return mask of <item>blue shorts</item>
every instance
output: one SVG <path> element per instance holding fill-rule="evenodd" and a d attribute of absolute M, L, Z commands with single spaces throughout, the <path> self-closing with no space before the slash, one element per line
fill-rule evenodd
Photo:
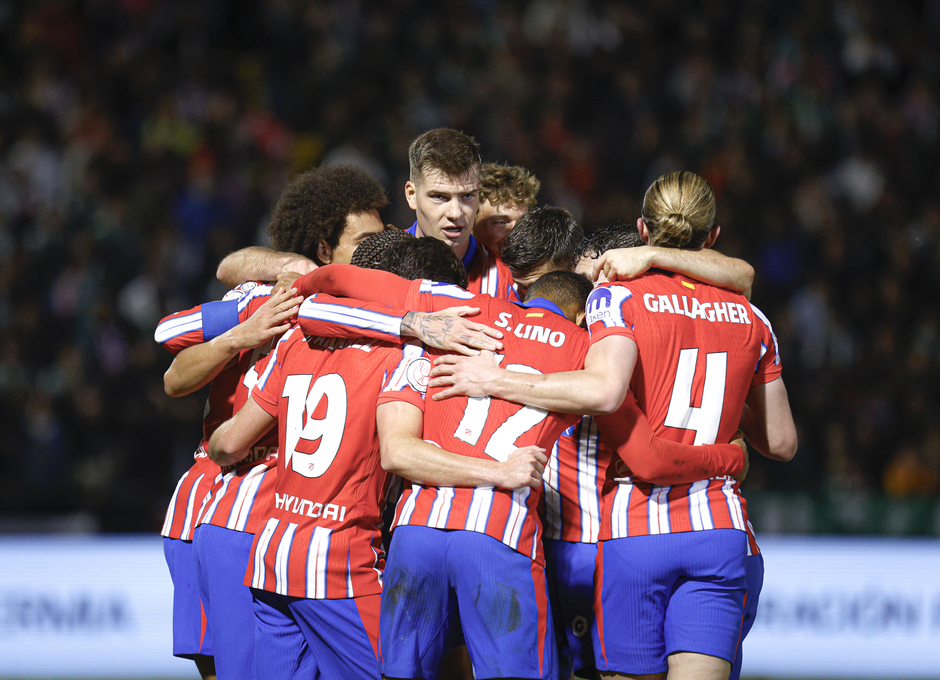
<path fill-rule="evenodd" d="M 164 537 L 164 552 L 174 587 L 173 602 L 173 654 L 178 657 L 189 658 L 213 655 L 212 635 L 200 597 L 192 546 L 191 542 Z"/>
<path fill-rule="evenodd" d="M 747 589 L 744 615 L 741 633 L 734 662 L 733 661 L 729 680 L 739 680 L 742 666 L 742 650 L 743 642 L 754 622 L 757 613 L 759 598 L 762 587 L 764 572 L 763 557 L 758 554 L 746 557 L 746 579 Z"/>
<path fill-rule="evenodd" d="M 747 536 L 745 532 L 731 529 L 709 530 L 616 539 L 599 543 L 596 576 L 596 624 L 592 633 L 598 670 L 632 674 L 652 674 L 668 671 L 668 654 L 682 651 L 710 655 L 732 662 L 740 640 L 746 588 L 745 571 Z"/>
<path fill-rule="evenodd" d="M 256 620 L 255 636 L 254 678 L 261 680 L 280 680 L 288 678 L 335 680 L 381 680 L 378 644 L 380 598 L 379 594 L 346 599 L 310 599 L 285 596 L 252 588 Z"/>
<path fill-rule="evenodd" d="M 558 666 L 544 567 L 487 535 L 469 531 L 451 531 L 415 526 L 400 526 L 394 531 L 385 574 L 382 598 L 381 631 L 384 676 L 399 678 L 437 678 L 442 657 L 450 647 L 459 621 L 477 678 L 515 677 L 524 678 L 557 678 Z"/>
<path fill-rule="evenodd" d="M 251 590 L 243 584 L 254 538 L 253 534 L 236 531 L 212 525 L 199 525 L 194 532 L 193 549 L 200 594 L 210 627 L 214 632 L 214 653 L 217 675 L 230 680 L 248 680 L 251 676 L 251 662 L 253 658 L 255 618 Z"/>
<path fill-rule="evenodd" d="M 569 678 L 572 672 L 582 670 L 593 671 L 595 665 L 591 631 L 594 621 L 594 575 L 597 545 L 592 543 L 569 542 L 545 539 L 546 572 L 555 624 L 555 633 L 559 651 L 560 677 Z"/>

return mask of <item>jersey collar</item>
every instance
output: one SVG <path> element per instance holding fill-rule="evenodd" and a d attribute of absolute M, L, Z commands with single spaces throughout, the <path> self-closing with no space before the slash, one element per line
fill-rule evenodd
<path fill-rule="evenodd" d="M 562 310 L 553 301 L 543 298 L 534 298 L 525 302 L 513 303 L 526 308 L 541 308 L 567 318 Z"/>
<path fill-rule="evenodd" d="M 473 265 L 473 262 L 478 249 L 478 243 L 474 236 L 471 234 L 469 238 L 467 251 L 461 260 L 465 270 L 469 272 Z M 417 237 L 417 219 L 411 227 L 405 231 Z"/>

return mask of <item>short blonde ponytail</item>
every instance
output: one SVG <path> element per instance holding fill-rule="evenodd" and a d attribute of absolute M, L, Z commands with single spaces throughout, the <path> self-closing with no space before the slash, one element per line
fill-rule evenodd
<path fill-rule="evenodd" d="M 714 226 L 716 217 L 716 200 L 713 190 L 705 179 L 691 172 L 678 171 L 664 174 L 650 186 L 644 197 L 642 215 L 650 234 L 650 245 L 666 247 L 695 249 L 701 247 Z"/>

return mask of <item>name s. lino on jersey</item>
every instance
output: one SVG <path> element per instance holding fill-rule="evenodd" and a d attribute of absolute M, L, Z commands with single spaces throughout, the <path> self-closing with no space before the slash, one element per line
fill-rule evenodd
<path fill-rule="evenodd" d="M 517 323 L 512 332 L 518 338 L 549 344 L 554 347 L 559 347 L 563 345 L 565 341 L 565 334 L 560 331 L 554 331 L 548 328 L 538 325 Z M 498 319 L 494 321 L 494 326 L 502 328 L 510 329 L 512 325 L 512 314 L 505 312 L 498 314 Z M 534 312 L 526 316 L 542 316 L 542 313 Z"/>

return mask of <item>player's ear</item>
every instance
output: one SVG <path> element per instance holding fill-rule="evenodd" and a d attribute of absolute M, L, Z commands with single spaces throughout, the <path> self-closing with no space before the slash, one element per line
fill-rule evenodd
<path fill-rule="evenodd" d="M 709 233 L 704 243 L 704 248 L 711 248 L 714 243 L 717 239 L 720 231 L 720 225 L 715 225 Z"/>
<path fill-rule="evenodd" d="M 582 310 L 577 314 L 576 321 L 576 325 L 583 328 L 586 328 L 585 320 L 586 318 L 586 311 Z"/>
<path fill-rule="evenodd" d="M 333 250 L 324 239 L 320 239 L 317 246 L 317 258 L 324 264 L 328 264 L 332 262 Z"/>
<path fill-rule="evenodd" d="M 637 219 L 637 227 L 640 238 L 645 242 L 643 243 L 649 244 L 650 240 L 649 232 L 646 224 L 642 217 Z"/>
<path fill-rule="evenodd" d="M 416 200 L 417 188 L 414 182 L 409 179 L 405 185 L 405 195 L 407 203 L 412 210 L 416 210 L 417 208 Z"/>

